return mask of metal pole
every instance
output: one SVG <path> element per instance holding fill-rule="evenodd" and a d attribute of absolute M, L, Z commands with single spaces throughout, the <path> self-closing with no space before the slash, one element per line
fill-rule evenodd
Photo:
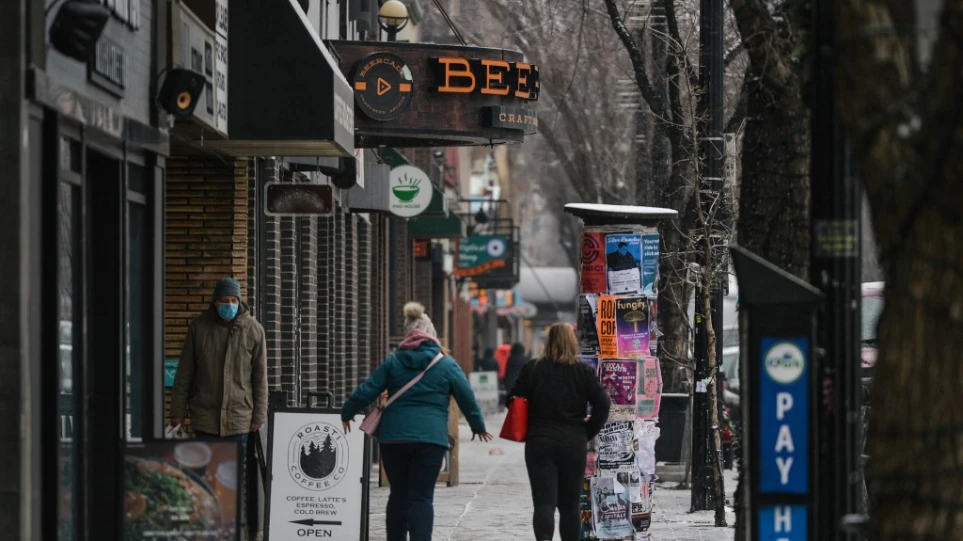
<path fill-rule="evenodd" d="M 822 355 L 816 360 L 820 381 L 817 399 L 821 405 L 818 418 L 819 436 L 817 488 L 819 496 L 816 521 L 819 529 L 814 539 L 839 541 L 854 539 L 853 535 L 841 531 L 840 522 L 844 515 L 856 512 L 857 484 L 857 438 L 861 396 L 859 392 L 861 361 L 859 337 L 861 289 L 860 230 L 861 190 L 851 171 L 847 145 L 841 134 L 834 97 L 833 65 L 834 61 L 834 25 L 832 0 L 814 0 L 812 31 L 814 42 L 811 147 L 811 249 L 811 282 L 823 292 L 826 299 L 817 321 L 817 336 Z"/>
<path fill-rule="evenodd" d="M 715 209 L 715 218 L 707 212 L 711 208 L 719 209 L 713 202 L 722 193 L 724 146 L 723 78 L 724 74 L 723 0 L 701 0 L 700 13 L 700 76 L 703 92 L 699 104 L 699 117 L 702 139 L 701 143 L 703 207 L 712 223 L 713 235 L 704 240 L 718 258 L 721 253 L 719 242 L 722 236 L 717 229 L 723 214 Z M 701 290 L 696 292 L 696 311 L 695 374 L 696 390 L 693 415 L 693 427 L 692 510 L 708 510 L 714 508 L 713 469 L 717 467 L 719 457 L 715 456 L 713 431 L 719 429 L 720 417 L 712 418 L 709 400 L 710 395 L 717 397 L 722 393 L 716 373 L 710 373 L 710 367 L 721 367 L 723 272 L 728 269 L 714 269 L 712 262 L 704 261 L 702 266 L 703 272 L 714 272 L 710 294 L 710 307 L 717 346 L 710 353 L 706 322 L 700 302 Z M 714 394 L 697 383 L 708 378 L 715 389 Z M 714 361 L 710 363 L 710 354 Z"/>
<path fill-rule="evenodd" d="M 487 299 L 488 309 L 486 313 L 487 317 L 487 346 L 495 349 L 499 346 L 498 339 L 498 326 L 497 303 L 497 291 L 494 289 L 487 289 Z"/>

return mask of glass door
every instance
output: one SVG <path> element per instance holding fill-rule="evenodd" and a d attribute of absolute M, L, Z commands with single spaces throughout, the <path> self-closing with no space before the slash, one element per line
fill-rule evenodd
<path fill-rule="evenodd" d="M 78 473 L 81 469 L 79 443 L 82 439 L 77 432 L 77 419 L 81 414 L 77 406 L 81 387 L 79 377 L 82 365 L 82 308 L 83 292 L 81 275 L 83 258 L 83 228 L 80 143 L 61 137 L 61 171 L 57 189 L 57 222 L 58 293 L 59 385 L 57 398 L 59 414 L 58 493 L 58 540 L 72 541 L 76 534 L 82 493 L 78 486 Z"/>

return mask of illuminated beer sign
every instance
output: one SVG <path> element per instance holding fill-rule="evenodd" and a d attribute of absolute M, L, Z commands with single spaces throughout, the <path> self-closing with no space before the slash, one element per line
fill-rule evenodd
<path fill-rule="evenodd" d="M 540 93 L 539 69 L 537 65 L 521 62 L 512 62 L 494 59 L 472 59 L 453 57 L 437 57 L 429 59 L 429 64 L 435 72 L 435 76 L 438 83 L 432 90 L 440 93 L 463 94 L 476 94 L 513 97 L 530 101 L 537 101 Z"/>

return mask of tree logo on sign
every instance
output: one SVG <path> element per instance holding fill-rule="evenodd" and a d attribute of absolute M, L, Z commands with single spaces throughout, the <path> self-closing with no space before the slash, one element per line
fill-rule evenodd
<path fill-rule="evenodd" d="M 331 489 L 341 481 L 347 472 L 348 462 L 348 446 L 344 433 L 336 427 L 327 423 L 317 422 L 302 426 L 290 440 L 288 455 L 288 469 L 293 479 L 302 487 L 310 490 L 321 491 Z"/>

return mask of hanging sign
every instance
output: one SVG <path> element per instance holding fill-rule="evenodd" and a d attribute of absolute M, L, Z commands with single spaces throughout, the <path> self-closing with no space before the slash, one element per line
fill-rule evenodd
<path fill-rule="evenodd" d="M 344 434 L 339 411 L 333 410 L 279 408 L 271 411 L 269 426 L 268 468 L 271 478 L 268 489 L 265 532 L 267 540 L 279 541 L 322 538 L 343 541 L 360 541 L 366 528 L 367 448 L 365 436 L 359 429 Z"/>
<path fill-rule="evenodd" d="M 392 214 L 400 217 L 409 218 L 422 214 L 428 207 L 431 202 L 433 191 L 433 187 L 427 174 L 419 168 L 409 165 L 402 165 L 391 170 L 389 177 L 389 209 Z"/>

